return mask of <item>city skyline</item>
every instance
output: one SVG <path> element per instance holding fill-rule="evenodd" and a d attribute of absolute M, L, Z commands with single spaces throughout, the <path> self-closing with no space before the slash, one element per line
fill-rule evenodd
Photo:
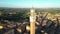
<path fill-rule="evenodd" d="M 0 7 L 4 7 L 17 8 L 31 8 L 32 6 L 36 8 L 60 8 L 60 0 L 0 0 Z"/>

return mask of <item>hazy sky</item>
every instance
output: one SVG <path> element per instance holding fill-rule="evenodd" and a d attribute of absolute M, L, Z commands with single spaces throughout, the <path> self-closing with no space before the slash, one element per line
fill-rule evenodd
<path fill-rule="evenodd" d="M 32 6 L 36 8 L 60 8 L 60 0 L 0 0 L 0 7 L 8 7 L 12 8 L 10 7 L 17 8 L 31 8 Z"/>

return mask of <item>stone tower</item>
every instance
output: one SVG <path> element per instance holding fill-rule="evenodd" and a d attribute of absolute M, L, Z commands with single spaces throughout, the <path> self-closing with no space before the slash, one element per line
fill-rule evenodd
<path fill-rule="evenodd" d="M 36 16 L 35 9 L 32 7 L 30 10 L 30 34 L 35 34 L 35 26 Z"/>

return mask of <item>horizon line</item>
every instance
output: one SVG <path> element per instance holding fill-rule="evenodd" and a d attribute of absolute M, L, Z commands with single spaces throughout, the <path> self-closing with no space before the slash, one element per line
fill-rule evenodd
<path fill-rule="evenodd" d="M 1 8 L 32 8 L 32 7 L 0 7 Z M 44 8 L 60 8 L 60 7 L 40 7 L 39 8 Z M 38 7 L 33 7 L 37 9 Z"/>

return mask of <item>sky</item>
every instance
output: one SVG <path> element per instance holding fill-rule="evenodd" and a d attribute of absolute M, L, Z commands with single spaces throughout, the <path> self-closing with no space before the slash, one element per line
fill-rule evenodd
<path fill-rule="evenodd" d="M 32 6 L 36 8 L 60 8 L 60 0 L 0 0 L 0 7 L 4 7 L 17 8 L 31 8 Z"/>

